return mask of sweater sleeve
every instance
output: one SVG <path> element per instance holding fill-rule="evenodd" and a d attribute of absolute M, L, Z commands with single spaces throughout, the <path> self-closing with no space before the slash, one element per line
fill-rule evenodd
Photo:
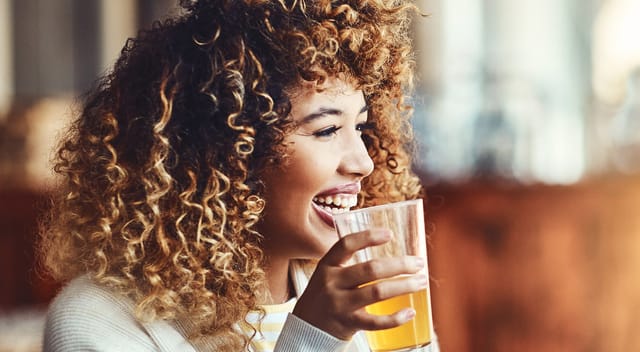
<path fill-rule="evenodd" d="M 338 339 L 290 313 L 286 320 L 283 328 L 275 346 L 274 352 L 332 352 L 345 351 L 351 341 L 346 341 Z"/>
<path fill-rule="evenodd" d="M 90 283 L 87 278 L 81 277 L 71 282 L 56 298 L 49 308 L 45 328 L 43 348 L 45 352 L 80 351 L 117 351 L 148 352 L 158 350 L 154 342 L 128 310 L 122 299 L 99 287 Z"/>

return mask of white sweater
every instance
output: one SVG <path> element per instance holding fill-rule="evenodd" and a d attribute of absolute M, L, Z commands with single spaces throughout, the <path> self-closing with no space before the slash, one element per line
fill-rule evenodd
<path fill-rule="evenodd" d="M 60 293 L 50 305 L 45 326 L 44 345 L 44 352 L 91 351 L 127 351 L 131 352 L 170 351 L 217 351 L 221 349 L 212 341 L 205 341 L 198 345 L 193 345 L 182 336 L 186 329 L 177 322 L 157 321 L 147 324 L 139 322 L 134 315 L 134 303 L 128 298 L 95 283 L 86 276 L 82 276 L 71 281 Z M 324 351 L 370 351 L 361 335 L 352 342 L 340 340 L 289 313 L 275 349 L 276 352 L 295 351 L 319 352 Z M 306 286 L 306 282 L 298 282 L 297 287 Z M 298 281 L 302 276 L 296 274 Z"/>
<path fill-rule="evenodd" d="M 58 295 L 49 307 L 45 328 L 44 343 L 44 352 L 93 351 L 105 352 L 112 351 L 149 352 L 153 351 L 172 352 L 221 351 L 212 339 L 193 345 L 184 337 L 185 327 L 178 322 L 156 321 L 149 323 L 141 323 L 133 316 L 134 304 L 130 299 L 92 281 L 86 275 L 71 281 Z M 357 333 L 351 341 L 340 340 L 300 319 L 293 315 L 289 314 L 274 350 L 276 352 L 335 352 L 339 351 L 358 352 L 370 351 L 363 333 Z M 297 266 L 292 266 L 293 281 L 298 297 L 307 285 L 306 275 Z M 433 352 L 439 351 L 437 341 L 431 343 Z"/>

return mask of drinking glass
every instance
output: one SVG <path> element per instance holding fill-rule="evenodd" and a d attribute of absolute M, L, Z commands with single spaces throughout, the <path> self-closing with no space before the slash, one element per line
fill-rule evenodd
<path fill-rule="evenodd" d="M 420 272 L 428 276 L 426 238 L 422 199 L 417 199 L 370 207 L 333 215 L 335 226 L 340 237 L 374 228 L 388 228 L 392 233 L 392 238 L 385 244 L 366 248 L 357 252 L 351 262 L 359 263 L 382 257 L 393 257 L 409 255 L 422 257 L 425 262 L 425 268 Z M 394 297 L 386 300 L 369 305 L 365 308 L 370 314 L 379 315 L 385 315 L 392 314 L 401 309 L 411 306 L 416 312 L 416 316 L 408 322 L 395 328 L 365 332 L 370 348 L 375 352 L 407 351 L 422 352 L 431 351 L 431 340 L 434 335 L 432 319 L 429 286 L 427 288 L 417 292 Z M 388 279 L 397 280 L 402 276 Z"/>

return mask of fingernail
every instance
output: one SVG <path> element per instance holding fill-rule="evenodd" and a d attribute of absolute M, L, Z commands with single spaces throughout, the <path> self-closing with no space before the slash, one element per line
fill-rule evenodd
<path fill-rule="evenodd" d="M 421 274 L 417 275 L 416 275 L 414 279 L 417 284 L 418 284 L 419 288 L 424 288 L 427 286 L 428 282 L 428 280 L 427 275 Z"/>
<path fill-rule="evenodd" d="M 416 314 L 416 311 L 412 308 L 410 308 L 406 310 L 404 314 L 404 318 L 405 322 L 410 320 L 414 318 Z"/>
<path fill-rule="evenodd" d="M 414 260 L 414 267 L 417 269 L 421 269 L 424 267 L 425 263 L 424 259 L 421 257 L 415 257 Z"/>
<path fill-rule="evenodd" d="M 375 238 L 382 240 L 389 239 L 391 236 L 391 232 L 387 229 L 383 228 L 379 228 L 374 230 L 373 231 Z"/>

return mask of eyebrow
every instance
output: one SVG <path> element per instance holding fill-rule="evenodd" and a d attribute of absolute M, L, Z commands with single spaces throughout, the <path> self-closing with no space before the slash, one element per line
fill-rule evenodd
<path fill-rule="evenodd" d="M 300 124 L 306 124 L 311 122 L 317 119 L 328 115 L 332 115 L 341 116 L 344 112 L 338 109 L 320 107 L 317 111 L 305 116 L 301 121 Z M 369 110 L 369 105 L 364 105 L 357 114 L 359 115 Z"/>

